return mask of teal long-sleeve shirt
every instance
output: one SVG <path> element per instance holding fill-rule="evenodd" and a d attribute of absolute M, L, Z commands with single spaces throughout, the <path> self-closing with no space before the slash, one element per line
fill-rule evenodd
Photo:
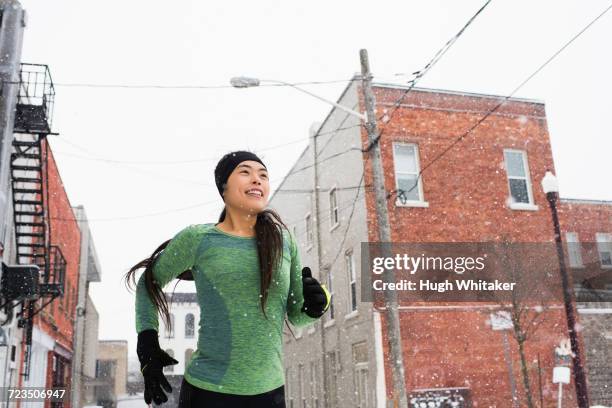
<path fill-rule="evenodd" d="M 296 327 L 303 327 L 313 323 L 319 318 L 313 318 L 301 311 L 303 300 L 301 271 L 302 267 L 297 246 L 293 236 L 283 228 L 283 244 L 282 263 L 275 271 L 270 285 L 266 306 L 266 320 L 260 306 L 260 271 L 255 237 L 241 237 L 221 231 L 214 223 L 190 225 L 176 234 L 157 259 L 153 269 L 154 278 L 162 288 L 185 270 L 192 269 L 200 312 L 197 349 L 186 366 L 184 377 L 188 382 L 197 387 L 217 392 L 245 395 L 252 395 L 266 392 L 284 385 L 282 330 L 285 316 Z M 136 331 L 140 332 L 147 329 L 158 330 L 158 313 L 146 291 L 143 274 L 138 281 L 136 292 Z"/>

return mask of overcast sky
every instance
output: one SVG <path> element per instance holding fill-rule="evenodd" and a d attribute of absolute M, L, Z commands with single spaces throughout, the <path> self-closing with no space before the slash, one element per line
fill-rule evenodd
<path fill-rule="evenodd" d="M 53 130 L 61 134 L 49 137 L 71 205 L 85 205 L 102 269 L 102 282 L 90 286 L 100 317 L 100 339 L 129 339 L 131 355 L 135 355 L 134 297 L 121 286 L 120 275 L 187 224 L 215 222 L 223 206 L 214 184 L 213 169 L 218 159 L 229 150 L 250 149 L 258 152 L 269 168 L 274 189 L 307 145 L 308 129 L 313 121 L 322 121 L 330 107 L 291 88 L 272 87 L 247 89 L 138 89 L 68 86 L 77 84 L 120 85 L 227 85 L 231 76 L 246 75 L 293 82 L 343 80 L 359 71 L 359 48 L 368 48 L 374 80 L 400 83 L 407 80 L 396 73 L 410 73 L 422 68 L 486 1 L 318 1 L 302 2 L 271 1 L 116 1 L 21 0 L 28 14 L 22 61 L 49 65 L 57 89 Z M 612 57 L 607 50 L 612 33 L 612 11 L 599 20 L 514 96 L 544 100 L 560 190 L 563 197 L 612 200 L 610 161 L 612 128 L 610 117 Z M 507 95 L 533 71 L 609 5 L 609 0 L 567 1 L 541 0 L 493 1 L 418 85 L 424 87 L 490 94 Z M 336 101 L 346 83 L 307 86 L 306 89 Z M 189 290 L 189 284 L 181 283 L 177 290 Z"/>

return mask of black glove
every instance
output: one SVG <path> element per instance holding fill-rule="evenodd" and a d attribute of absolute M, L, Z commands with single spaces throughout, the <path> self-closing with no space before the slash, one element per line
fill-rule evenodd
<path fill-rule="evenodd" d="M 179 363 L 167 353 L 160 348 L 159 344 L 157 331 L 150 329 L 142 331 L 138 334 L 137 353 L 141 366 L 141 373 L 143 374 L 145 387 L 144 396 L 146 404 L 153 402 L 158 405 L 168 401 L 168 398 L 162 389 L 169 393 L 173 391 L 163 372 L 163 367 Z"/>
<path fill-rule="evenodd" d="M 330 298 L 328 291 L 316 279 L 312 277 L 311 271 L 309 267 L 303 267 L 302 272 L 303 293 L 304 301 L 301 311 L 306 313 L 309 317 L 317 318 L 322 316 L 329 306 Z"/>

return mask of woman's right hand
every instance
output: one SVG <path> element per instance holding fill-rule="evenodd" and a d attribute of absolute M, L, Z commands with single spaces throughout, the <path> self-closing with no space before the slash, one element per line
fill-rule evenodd
<path fill-rule="evenodd" d="M 145 403 L 149 405 L 152 401 L 159 405 L 169 400 L 164 390 L 168 393 L 172 393 L 172 388 L 163 373 L 163 367 L 176 364 L 179 362 L 170 356 L 170 355 L 160 348 L 159 344 L 157 331 L 151 329 L 142 331 L 138 335 L 137 353 L 141 366 L 141 372 L 143 375 L 145 388 L 144 395 Z"/>

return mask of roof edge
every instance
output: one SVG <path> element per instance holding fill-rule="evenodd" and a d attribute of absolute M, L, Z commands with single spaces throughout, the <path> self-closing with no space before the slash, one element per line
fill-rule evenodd
<path fill-rule="evenodd" d="M 493 98 L 495 99 L 506 98 L 506 96 L 502 95 L 489 94 L 450 90 L 446 89 L 428 88 L 412 87 L 413 90 L 424 92 L 437 93 L 441 93 L 455 95 L 471 96 L 483 98 Z M 411 87 L 407 85 L 393 84 L 381 82 L 373 82 L 372 87 L 388 88 L 401 89 L 405 90 Z M 531 98 L 517 98 L 511 97 L 509 100 L 535 104 L 545 105 L 545 101 Z"/>

